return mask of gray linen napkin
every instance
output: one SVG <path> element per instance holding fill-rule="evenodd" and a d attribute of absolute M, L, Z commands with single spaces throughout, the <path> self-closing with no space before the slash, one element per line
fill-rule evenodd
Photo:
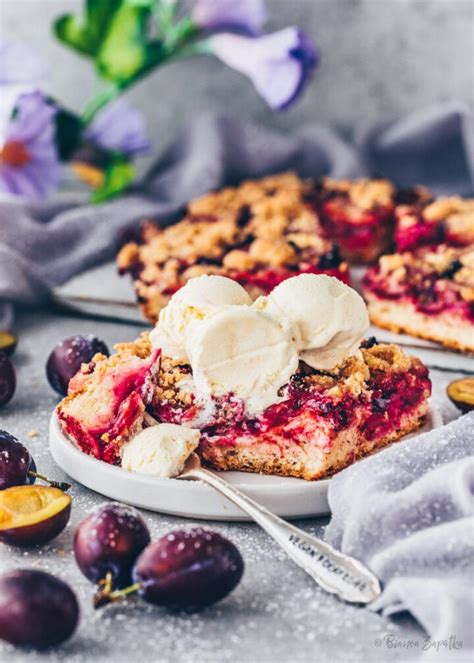
<path fill-rule="evenodd" d="M 184 127 L 170 147 L 161 156 L 141 183 L 125 197 L 97 206 L 88 206 L 83 195 L 61 197 L 40 205 L 33 205 L 14 198 L 0 200 L 0 327 L 8 327 L 12 321 L 14 304 L 26 306 L 40 305 L 47 301 L 51 289 L 84 270 L 113 257 L 117 247 L 117 239 L 121 232 L 138 224 L 142 218 L 154 217 L 164 224 L 172 222 L 188 200 L 209 190 L 250 177 L 257 177 L 291 168 L 306 177 L 327 174 L 340 177 L 377 173 L 389 175 L 398 184 L 422 183 L 442 192 L 474 193 L 474 115 L 450 103 L 400 120 L 358 130 L 352 143 L 345 141 L 332 129 L 318 125 L 307 126 L 286 135 L 236 118 L 209 114 L 197 117 Z"/>
<path fill-rule="evenodd" d="M 359 462 L 336 475 L 330 483 L 329 498 L 332 518 L 326 530 L 326 539 L 341 550 L 365 562 L 383 583 L 383 593 L 370 607 L 389 615 L 408 610 L 425 629 L 433 642 L 455 637 L 465 655 L 474 645 L 474 411 L 444 426 L 395 445 L 380 453 Z"/>

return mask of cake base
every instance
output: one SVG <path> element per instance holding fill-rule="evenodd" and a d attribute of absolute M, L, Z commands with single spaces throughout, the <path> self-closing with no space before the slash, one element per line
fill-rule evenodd
<path fill-rule="evenodd" d="M 367 301 L 370 319 L 373 324 L 396 333 L 403 333 L 439 343 L 448 348 L 461 352 L 474 353 L 474 333 L 472 324 L 458 317 L 443 312 L 437 315 L 428 315 L 416 310 L 412 303 L 408 301 L 400 301 L 382 300 L 366 292 L 365 297 Z"/>
<path fill-rule="evenodd" d="M 217 470 L 232 470 L 299 478 L 311 481 L 329 476 L 343 469 L 359 458 L 364 457 L 417 430 L 423 426 L 428 408 L 427 402 L 425 401 L 407 415 L 403 415 L 397 427 L 382 437 L 374 441 L 364 438 L 358 426 L 341 431 L 334 439 L 330 449 L 326 451 L 310 440 L 302 444 L 298 444 L 291 440 L 277 444 L 259 441 L 255 438 L 239 440 L 232 446 L 207 445 L 199 450 L 199 454 L 206 465 Z"/>

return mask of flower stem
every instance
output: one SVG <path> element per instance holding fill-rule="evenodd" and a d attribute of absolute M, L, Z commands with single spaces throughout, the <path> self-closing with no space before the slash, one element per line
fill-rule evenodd
<path fill-rule="evenodd" d="M 51 487 L 57 488 L 65 492 L 70 488 L 71 488 L 71 484 L 64 482 L 58 482 L 50 479 L 44 475 L 38 473 L 31 470 L 29 470 L 28 475 L 35 478 L 35 479 L 39 479 L 51 485 Z"/>
<path fill-rule="evenodd" d="M 82 121 L 85 126 L 89 125 L 100 110 L 109 103 L 118 97 L 124 88 L 117 85 L 114 85 L 107 89 L 102 91 L 93 97 L 88 103 L 82 115 Z"/>

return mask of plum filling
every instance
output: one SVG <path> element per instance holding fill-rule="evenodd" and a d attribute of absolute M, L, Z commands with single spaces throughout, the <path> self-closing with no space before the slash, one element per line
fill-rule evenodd
<path fill-rule="evenodd" d="M 229 272 L 229 276 L 245 287 L 255 287 L 262 291 L 263 294 L 268 294 L 279 284 L 289 278 L 302 274 L 325 274 L 329 276 L 333 276 L 346 283 L 349 283 L 349 276 L 348 272 L 337 267 L 332 268 L 323 266 L 312 266 L 290 269 L 285 268 L 277 269 L 263 269 L 252 271 Z"/>
<path fill-rule="evenodd" d="M 429 394 L 431 389 L 427 368 L 417 363 L 409 372 L 394 371 L 372 375 L 367 384 L 370 391 L 359 395 L 344 393 L 338 397 L 328 393 L 328 389 L 316 384 L 308 377 L 298 372 L 287 385 L 282 388 L 283 400 L 270 406 L 256 417 L 248 418 L 243 403 L 231 395 L 214 400 L 215 410 L 211 420 L 201 427 L 203 447 L 212 446 L 234 446 L 242 439 L 250 441 L 255 438 L 256 443 L 278 444 L 281 440 L 298 444 L 310 439 L 325 449 L 331 447 L 331 440 L 344 430 L 353 427 L 359 428 L 365 440 L 373 440 L 384 436 L 397 429 L 403 417 L 414 411 Z M 188 408 L 175 407 L 168 403 L 153 404 L 153 415 L 163 422 L 179 424 L 189 422 L 197 415 L 199 409 L 194 402 Z"/>
<path fill-rule="evenodd" d="M 67 399 L 58 409 L 58 415 L 66 432 L 79 446 L 84 452 L 109 463 L 119 463 L 118 448 L 133 432 L 139 424 L 146 405 L 152 397 L 152 373 L 159 368 L 160 351 L 154 351 L 145 361 L 135 357 L 123 365 L 112 369 L 97 384 L 93 394 L 85 390 Z M 87 374 L 94 378 L 94 369 L 89 365 Z"/>
<path fill-rule="evenodd" d="M 371 377 L 369 385 L 372 391 L 372 397 L 369 409 L 370 413 L 361 427 L 364 437 L 370 441 L 384 436 L 399 426 L 403 417 L 410 414 L 431 392 L 431 385 L 428 375 L 428 370 L 422 363 L 413 367 L 410 372 L 383 373 Z"/>
<path fill-rule="evenodd" d="M 420 221 L 420 223 L 414 224 L 406 228 L 398 227 L 395 233 L 395 242 L 399 252 L 410 251 L 422 246 L 435 245 L 443 240 L 442 224 L 426 223 Z"/>
<path fill-rule="evenodd" d="M 327 201 L 320 206 L 319 215 L 322 226 L 330 238 L 337 242 L 343 250 L 352 252 L 365 251 L 373 245 L 378 246 L 380 242 L 385 242 L 390 233 L 393 226 L 393 209 L 381 207 L 371 211 L 359 211 L 355 217 L 347 208 L 347 202 L 342 198 Z"/>
<path fill-rule="evenodd" d="M 370 268 L 364 278 L 364 288 L 376 296 L 383 299 L 408 301 L 421 313 L 435 316 L 445 312 L 454 314 L 474 324 L 474 303 L 464 300 L 457 289 L 450 287 L 448 281 L 455 272 L 456 266 L 452 264 L 447 271 L 441 274 L 433 271 L 428 273 L 412 269 L 407 266 L 407 274 L 402 281 L 393 281 L 390 276 L 383 278 L 379 267 Z"/>
<path fill-rule="evenodd" d="M 421 247 L 435 246 L 439 244 L 444 243 L 450 246 L 459 247 L 467 246 L 469 243 L 469 236 L 465 236 L 461 233 L 457 233 L 451 229 L 447 223 L 442 221 L 425 221 L 420 213 L 416 218 L 416 222 L 409 225 L 403 226 L 403 216 L 395 232 L 395 241 L 398 252 L 413 251 Z"/>
<path fill-rule="evenodd" d="M 347 284 L 350 284 L 350 276 L 348 271 L 346 265 L 340 265 L 341 259 L 336 260 L 332 256 L 332 252 L 328 252 L 329 258 L 324 253 L 314 265 L 308 264 L 303 264 L 290 267 L 274 268 L 257 268 L 250 270 L 227 270 L 226 276 L 235 280 L 245 287 L 256 288 L 263 294 L 267 294 L 279 284 L 289 278 L 302 274 L 323 274 L 335 277 Z M 181 280 L 171 285 L 162 285 L 161 292 L 167 296 L 171 296 L 184 286 L 186 281 Z M 214 261 L 215 265 L 220 267 L 220 261 Z M 187 270 L 187 265 L 183 267 L 182 271 Z"/>

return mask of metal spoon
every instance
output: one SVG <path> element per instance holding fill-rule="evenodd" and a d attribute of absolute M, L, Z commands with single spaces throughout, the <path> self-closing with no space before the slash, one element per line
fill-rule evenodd
<path fill-rule="evenodd" d="M 250 516 L 258 524 L 282 547 L 292 560 L 306 571 L 322 588 L 348 602 L 367 604 L 380 595 L 381 589 L 378 578 L 359 561 L 334 549 L 328 544 L 308 534 L 272 513 L 223 479 L 221 475 L 213 473 L 202 467 L 199 457 L 194 453 L 189 456 L 181 473 L 177 478 L 185 480 L 200 480 L 211 486 L 230 500 Z"/>

